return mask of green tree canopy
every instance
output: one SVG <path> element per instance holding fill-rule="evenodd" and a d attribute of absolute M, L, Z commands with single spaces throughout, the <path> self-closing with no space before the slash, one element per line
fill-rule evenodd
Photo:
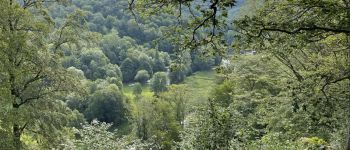
<path fill-rule="evenodd" d="M 133 94 L 138 97 L 142 94 L 142 85 L 141 84 L 137 82 L 137 84 L 136 82 L 133 86 Z"/>
<path fill-rule="evenodd" d="M 131 60 L 133 59 L 128 58 L 124 60 L 121 65 L 121 71 L 123 75 L 123 82 L 129 82 L 133 81 L 134 78 L 137 72 L 137 64 L 135 64 L 135 61 Z"/>
<path fill-rule="evenodd" d="M 88 121 L 90 122 L 95 119 L 96 119 L 103 122 L 112 123 L 116 126 L 118 126 L 126 122 L 127 122 L 126 116 L 127 114 L 127 110 L 124 102 L 124 98 L 118 87 L 115 85 L 111 84 L 99 90 L 98 90 L 92 94 L 89 98 L 89 103 L 84 113 Z"/>
<path fill-rule="evenodd" d="M 69 91 L 74 91 L 75 87 L 78 83 L 71 73 L 61 66 L 59 62 L 62 55 L 61 46 L 65 44 L 79 44 L 80 40 L 85 39 L 85 22 L 82 18 L 82 11 L 73 12 L 59 25 L 55 29 L 55 24 L 50 17 L 44 4 L 49 3 L 46 1 L 11 1 L 0 1 L 0 50 L 1 94 L 0 102 L 2 107 L 0 111 L 0 131 L 6 133 L 0 135 L 5 141 L 1 140 L 0 149 L 22 149 L 25 145 L 22 144 L 22 137 L 29 135 L 36 138 L 39 146 L 45 149 L 50 149 L 59 145 L 61 138 L 59 130 L 69 123 L 73 112 L 67 108 L 57 95 L 64 95 Z M 78 33 L 72 34 L 73 30 Z"/>
<path fill-rule="evenodd" d="M 158 72 L 154 74 L 151 80 L 151 83 L 150 81 L 152 91 L 157 95 L 161 92 L 163 92 L 167 90 L 167 82 L 168 78 L 166 73 L 164 72 Z"/>
<path fill-rule="evenodd" d="M 138 71 L 134 79 L 136 81 L 142 83 L 140 84 L 145 84 L 150 78 L 150 76 L 148 72 L 149 71 L 143 70 L 139 70 L 141 71 Z"/>

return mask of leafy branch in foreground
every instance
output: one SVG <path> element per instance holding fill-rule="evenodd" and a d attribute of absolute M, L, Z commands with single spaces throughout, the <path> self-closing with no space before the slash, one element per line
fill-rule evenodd
<path fill-rule="evenodd" d="M 350 46 L 349 42 L 350 38 L 350 14 L 349 10 L 350 6 L 350 1 L 346 0 L 323 1 L 312 0 L 308 1 L 298 0 L 286 1 L 266 1 L 254 16 L 248 16 L 234 21 L 237 33 L 236 47 L 242 49 L 253 49 L 258 51 L 258 53 L 264 53 L 277 60 L 288 69 L 284 71 L 290 75 L 290 90 L 293 100 L 293 114 L 302 114 L 310 117 L 309 129 L 305 132 L 323 139 L 332 139 L 341 137 L 332 137 L 335 133 L 329 131 L 336 130 L 344 137 L 348 130 L 350 125 L 347 120 L 350 114 L 348 109 L 343 106 L 348 106 L 350 73 Z M 344 138 L 338 141 L 345 143 Z M 342 145 L 337 142 L 337 146 Z M 343 149 L 339 147 L 335 149 Z"/>
<path fill-rule="evenodd" d="M 0 37 L 0 61 L 3 66 L 0 71 L 3 72 L 4 78 L 0 84 L 7 91 L 0 96 L 7 101 L 1 101 L 1 105 L 7 107 L 11 113 L 8 115 L 1 115 L 1 120 L 7 123 L 12 135 L 12 144 L 4 145 L 5 148 L 22 149 L 23 147 L 21 136 L 27 133 L 32 134 L 42 138 L 43 143 L 50 141 L 53 146 L 55 140 L 59 140 L 55 135 L 55 130 L 62 129 L 69 119 L 68 116 L 74 113 L 66 108 L 61 100 L 59 100 L 58 95 L 63 95 L 69 91 L 75 91 L 76 85 L 79 84 L 72 75 L 64 68 L 60 65 L 61 57 L 60 45 L 76 43 L 84 33 L 82 30 L 74 36 L 68 33 L 74 32 L 76 28 L 83 29 L 85 23 L 81 18 L 83 13 L 77 13 L 67 18 L 66 24 L 56 30 L 55 24 L 44 6 L 52 2 L 64 2 L 62 1 L 37 1 L 25 0 L 21 2 L 10 0 L 10 1 L 0 1 Z M 48 134 L 49 130 L 51 134 Z"/>
<path fill-rule="evenodd" d="M 164 13 L 169 15 L 176 16 L 178 22 L 169 28 L 170 30 L 165 31 L 167 37 L 173 39 L 172 41 L 178 45 L 180 45 L 180 49 L 186 50 L 187 49 L 194 49 L 201 46 L 209 46 L 217 51 L 221 50 L 218 46 L 218 44 L 222 44 L 222 37 L 227 29 L 227 24 L 226 22 L 228 14 L 228 10 L 235 5 L 236 0 L 215 0 L 205 1 L 183 0 L 158 1 L 150 0 L 144 1 L 142 0 L 131 0 L 129 3 L 129 8 L 136 18 L 138 14 L 143 15 L 140 17 L 149 17 L 153 15 L 163 14 Z M 215 51 L 212 53 L 221 53 Z"/>

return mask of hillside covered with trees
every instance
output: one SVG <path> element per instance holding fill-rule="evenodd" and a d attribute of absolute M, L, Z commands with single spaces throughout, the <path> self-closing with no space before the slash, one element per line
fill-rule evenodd
<path fill-rule="evenodd" d="M 172 1 L 142 0 L 0 0 L 0 150 L 44 150 L 48 149 L 71 150 L 155 150 L 305 150 L 334 150 L 343 149 L 350 150 L 350 0 L 344 0 L 180 0 Z"/>

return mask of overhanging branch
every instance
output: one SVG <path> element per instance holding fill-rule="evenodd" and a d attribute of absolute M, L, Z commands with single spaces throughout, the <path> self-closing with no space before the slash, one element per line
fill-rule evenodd
<path fill-rule="evenodd" d="M 314 31 L 319 30 L 327 32 L 340 33 L 350 34 L 350 30 L 344 29 L 330 28 L 326 27 L 322 27 L 314 25 L 310 27 L 301 27 L 291 31 L 289 30 L 278 28 L 263 28 L 259 31 L 274 31 L 281 32 L 289 34 L 295 34 L 299 33 L 303 31 Z M 261 32 L 258 34 L 261 35 Z"/>

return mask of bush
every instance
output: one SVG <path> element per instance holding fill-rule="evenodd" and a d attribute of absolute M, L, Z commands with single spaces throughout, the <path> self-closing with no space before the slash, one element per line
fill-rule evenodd
<path fill-rule="evenodd" d="M 135 83 L 135 84 L 133 88 L 133 94 L 136 96 L 140 96 L 142 92 L 142 87 L 140 83 Z"/>
<path fill-rule="evenodd" d="M 139 70 L 134 78 L 134 80 L 141 83 L 141 84 L 145 84 L 149 79 L 150 77 L 149 73 L 145 70 L 140 70 L 140 72 Z"/>

